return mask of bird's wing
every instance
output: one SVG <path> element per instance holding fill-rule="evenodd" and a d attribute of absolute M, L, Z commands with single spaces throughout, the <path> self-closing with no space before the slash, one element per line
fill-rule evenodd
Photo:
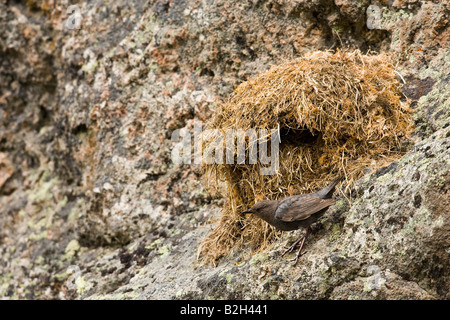
<path fill-rule="evenodd" d="M 301 195 L 297 196 L 293 196 L 280 200 L 279 204 L 275 212 L 275 217 L 282 221 L 289 222 L 307 219 L 313 214 L 335 203 L 335 200 L 331 199 L 322 199 L 316 196 L 312 195 Z"/>

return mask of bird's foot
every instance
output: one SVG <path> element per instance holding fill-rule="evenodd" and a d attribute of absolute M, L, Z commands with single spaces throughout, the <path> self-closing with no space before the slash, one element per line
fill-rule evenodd
<path fill-rule="evenodd" d="M 302 252 L 301 249 L 297 252 L 297 253 L 296 257 L 292 259 L 288 260 L 291 261 L 293 266 L 295 266 L 297 263 L 300 257 L 304 255 L 307 251 L 306 250 Z"/>
<path fill-rule="evenodd" d="M 281 254 L 281 258 L 282 257 L 287 254 L 293 252 L 297 247 L 300 242 L 301 241 L 302 241 L 304 237 L 302 237 L 300 238 L 294 242 L 291 246 L 286 246 L 283 248 L 287 249 Z"/>
<path fill-rule="evenodd" d="M 308 251 L 302 251 L 305 241 L 309 233 L 309 228 L 307 228 L 305 234 L 296 241 L 288 248 L 287 249 L 281 256 L 282 257 L 286 254 L 291 252 L 298 247 L 299 247 L 295 258 L 290 260 L 291 261 L 293 262 L 293 265 L 297 265 L 296 264 L 300 257 L 306 253 Z M 300 242 L 300 246 L 299 244 Z"/>

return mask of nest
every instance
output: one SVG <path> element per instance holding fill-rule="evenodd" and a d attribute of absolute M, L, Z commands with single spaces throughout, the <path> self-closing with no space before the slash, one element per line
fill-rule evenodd
<path fill-rule="evenodd" d="M 348 52 L 339 50 L 335 53 L 318 51 L 301 58 L 275 66 L 238 86 L 229 100 L 219 106 L 206 126 L 224 132 L 230 129 L 276 129 L 281 141 L 279 145 L 279 171 L 272 175 L 261 175 L 261 168 L 266 166 L 259 161 L 254 164 L 219 164 L 211 163 L 202 165 L 202 172 L 211 190 L 220 192 L 226 200 L 220 220 L 215 228 L 207 235 L 199 249 L 199 256 L 212 263 L 233 249 L 240 249 L 244 246 L 253 250 L 264 249 L 280 236 L 280 232 L 256 217 L 243 217 L 240 213 L 262 199 L 278 199 L 295 194 L 317 191 L 339 175 L 344 176 L 348 185 L 359 178 L 367 168 L 375 169 L 384 166 L 400 157 L 400 140 L 409 136 L 413 128 L 412 113 L 407 100 L 403 99 L 393 66 L 386 55 L 363 55 L 360 51 Z M 246 140 L 246 160 L 249 155 L 249 136 Z M 204 139 L 203 149 L 207 148 L 212 140 Z M 225 144 L 222 151 L 226 152 Z M 270 136 L 264 138 L 270 140 Z"/>

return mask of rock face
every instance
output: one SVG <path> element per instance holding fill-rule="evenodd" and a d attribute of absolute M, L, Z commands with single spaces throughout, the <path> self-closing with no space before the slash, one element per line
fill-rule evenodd
<path fill-rule="evenodd" d="M 382 1 L 368 14 L 369 1 L 195 1 L 97 1 L 70 6 L 66 1 L 15 2 L 0 1 L 0 204 L 0 294 L 1 298 L 59 299 L 130 299 L 245 298 L 278 299 L 450 299 L 450 193 L 450 116 L 449 93 L 450 55 L 449 6 L 446 2 Z M 398 161 L 363 177 L 314 227 L 305 247 L 308 251 L 295 267 L 279 257 L 279 247 L 297 236 L 286 232 L 268 253 L 236 252 L 220 260 L 217 266 L 199 264 L 196 250 L 220 212 L 223 199 L 208 194 L 202 187 L 199 169 L 194 165 L 175 165 L 171 159 L 171 133 L 177 129 L 193 130 L 194 121 L 208 119 L 217 102 L 228 97 L 233 86 L 282 61 L 312 50 L 324 50 L 344 46 L 390 53 L 405 84 L 404 93 L 411 99 L 415 111 L 416 131 L 405 155 Z"/>

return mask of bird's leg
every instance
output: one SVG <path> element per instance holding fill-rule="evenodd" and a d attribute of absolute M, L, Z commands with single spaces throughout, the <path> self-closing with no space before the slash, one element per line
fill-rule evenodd
<path fill-rule="evenodd" d="M 293 261 L 293 265 L 297 265 L 296 264 L 301 256 L 306 253 L 306 251 L 302 252 L 303 246 L 307 237 L 309 233 L 309 226 L 306 230 L 305 235 L 301 238 L 302 240 L 296 256 L 293 260 L 292 258 L 291 261 Z"/>
<path fill-rule="evenodd" d="M 305 234 L 303 235 L 294 242 L 291 246 L 287 247 L 285 247 L 286 250 L 282 253 L 281 257 L 282 257 L 288 253 L 290 253 L 297 247 L 301 240 L 302 242 L 301 246 L 303 246 L 303 243 L 306 236 L 308 232 L 308 229 L 307 229 Z"/>

